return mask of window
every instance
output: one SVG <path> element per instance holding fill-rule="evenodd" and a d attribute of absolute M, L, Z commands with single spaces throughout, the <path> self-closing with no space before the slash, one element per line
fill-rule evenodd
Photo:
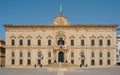
<path fill-rule="evenodd" d="M 15 57 L 15 53 L 13 51 L 12 53 L 12 57 Z"/>
<path fill-rule="evenodd" d="M 19 45 L 22 46 L 23 44 L 23 40 L 21 38 L 19 41 Z"/>
<path fill-rule="evenodd" d="M 58 45 L 64 45 L 64 41 L 63 38 L 59 38 L 58 43 Z"/>
<path fill-rule="evenodd" d="M 81 40 L 81 46 L 84 46 L 84 40 Z"/>
<path fill-rule="evenodd" d="M 91 40 L 91 45 L 94 46 L 95 44 L 95 40 Z"/>
<path fill-rule="evenodd" d="M 94 57 L 94 52 L 92 52 L 91 55 L 91 57 Z"/>
<path fill-rule="evenodd" d="M 22 57 L 22 52 L 20 52 L 20 57 Z"/>
<path fill-rule="evenodd" d="M 20 58 L 19 64 L 22 65 L 23 64 L 23 60 L 21 59 Z"/>
<path fill-rule="evenodd" d="M 107 57 L 110 57 L 110 52 L 108 52 L 107 55 Z"/>
<path fill-rule="evenodd" d="M 52 45 L 51 44 L 51 40 L 48 40 L 48 46 Z"/>
<path fill-rule="evenodd" d="M 51 62 L 51 59 L 48 59 L 48 64 L 52 63 Z"/>
<path fill-rule="evenodd" d="M 31 64 L 31 60 L 29 58 L 27 61 L 28 66 L 29 65 Z"/>
<path fill-rule="evenodd" d="M 103 61 L 101 59 L 99 62 L 99 65 L 102 65 L 103 63 Z"/>
<path fill-rule="evenodd" d="M 40 52 L 38 52 L 38 57 L 41 57 L 42 55 L 42 53 Z"/>
<path fill-rule="evenodd" d="M 51 57 L 51 52 L 48 52 L 48 57 Z"/>
<path fill-rule="evenodd" d="M 111 45 L 111 41 L 109 40 L 107 40 L 107 45 L 110 46 Z"/>
<path fill-rule="evenodd" d="M 91 60 L 91 65 L 95 65 L 95 60 Z"/>
<path fill-rule="evenodd" d="M 14 46 L 15 44 L 15 40 L 13 38 L 11 41 L 11 45 Z"/>
<path fill-rule="evenodd" d="M 74 40 L 71 40 L 71 46 L 74 46 Z"/>
<path fill-rule="evenodd" d="M 84 64 L 84 60 L 82 58 L 81 63 L 83 66 Z"/>
<path fill-rule="evenodd" d="M 38 40 L 38 44 L 40 47 L 41 44 L 41 40 Z"/>
<path fill-rule="evenodd" d="M 72 59 L 71 58 L 71 63 L 74 64 L 74 60 Z"/>
<path fill-rule="evenodd" d="M 108 65 L 110 65 L 110 59 L 108 59 L 107 62 Z"/>
<path fill-rule="evenodd" d="M 102 52 L 101 53 L 100 51 L 99 56 L 102 57 Z"/>
<path fill-rule="evenodd" d="M 100 39 L 99 41 L 99 45 L 102 46 L 103 44 L 103 40 Z"/>
<path fill-rule="evenodd" d="M 31 53 L 29 51 L 28 53 L 28 57 L 31 57 Z"/>
<path fill-rule="evenodd" d="M 13 58 L 11 61 L 12 66 L 13 65 L 15 64 L 15 60 Z"/>
<path fill-rule="evenodd" d="M 74 57 L 74 52 L 71 52 L 71 57 Z"/>
<path fill-rule="evenodd" d="M 41 60 L 39 58 L 38 60 L 38 64 L 41 64 Z"/>
<path fill-rule="evenodd" d="M 32 45 L 31 44 L 31 40 L 29 38 L 27 41 L 28 46 Z"/>

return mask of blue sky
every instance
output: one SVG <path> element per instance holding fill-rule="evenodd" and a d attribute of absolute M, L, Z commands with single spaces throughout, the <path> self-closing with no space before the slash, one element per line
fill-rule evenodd
<path fill-rule="evenodd" d="M 59 15 L 59 7 L 61 3 L 62 5 L 63 15 L 67 17 L 69 22 L 72 24 L 116 24 L 120 25 L 120 0 L 0 0 L 0 38 L 1 38 L 5 40 L 5 30 L 3 24 L 48 24 L 48 25 L 52 23 L 55 17 Z M 120 34 L 120 32 L 119 30 L 117 34 Z"/>

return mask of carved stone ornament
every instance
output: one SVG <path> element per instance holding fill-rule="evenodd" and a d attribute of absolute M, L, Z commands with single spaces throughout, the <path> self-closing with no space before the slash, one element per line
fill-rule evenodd
<path fill-rule="evenodd" d="M 62 16 L 57 16 L 59 17 L 56 17 L 54 21 L 51 25 L 62 26 L 66 25 L 70 25 L 70 23 L 68 22 L 66 17 Z"/>
<path fill-rule="evenodd" d="M 106 38 L 106 39 L 111 38 L 112 38 L 109 34 Z"/>
<path fill-rule="evenodd" d="M 39 35 L 35 38 L 39 39 L 40 38 L 41 39 L 42 38 L 41 35 Z"/>
<path fill-rule="evenodd" d="M 29 37 L 31 39 L 32 38 L 29 34 L 26 38 L 28 39 Z"/>
<path fill-rule="evenodd" d="M 96 38 L 93 34 L 90 38 Z"/>
<path fill-rule="evenodd" d="M 21 37 L 23 39 L 24 38 L 21 34 L 18 38 L 20 39 Z"/>
<path fill-rule="evenodd" d="M 101 38 L 105 38 L 101 35 L 97 37 L 99 38 L 97 39 Z"/>
<path fill-rule="evenodd" d="M 11 39 L 15 39 L 17 38 L 13 35 L 9 38 Z"/>
<path fill-rule="evenodd" d="M 79 38 L 81 39 L 82 38 L 86 38 L 84 34 L 82 34 Z"/>

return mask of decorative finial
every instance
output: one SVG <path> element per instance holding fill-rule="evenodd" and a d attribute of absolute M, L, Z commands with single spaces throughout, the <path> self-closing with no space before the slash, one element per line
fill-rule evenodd
<path fill-rule="evenodd" d="M 60 16 L 62 16 L 62 4 L 60 4 Z"/>

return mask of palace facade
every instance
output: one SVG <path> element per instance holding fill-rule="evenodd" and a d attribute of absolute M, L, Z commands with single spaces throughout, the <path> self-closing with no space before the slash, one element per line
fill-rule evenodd
<path fill-rule="evenodd" d="M 62 62 L 71 63 L 79 66 L 80 64 L 90 66 L 111 66 L 116 65 L 116 31 L 117 25 L 92 25 L 94 24 L 88 25 L 76 24 L 72 24 L 68 22 L 66 17 L 61 15 L 59 16 L 57 16 L 52 24 L 48 25 L 23 25 L 5 24 L 4 26 L 6 30 L 6 61 L 5 63 L 6 67 L 13 66 L 33 66 L 36 64 L 38 65 L 42 63 L 43 65 L 47 65 L 51 63 L 55 63 Z"/>

